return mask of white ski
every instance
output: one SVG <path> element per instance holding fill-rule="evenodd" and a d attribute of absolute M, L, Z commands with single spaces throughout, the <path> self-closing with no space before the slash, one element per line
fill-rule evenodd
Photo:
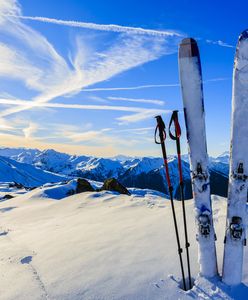
<path fill-rule="evenodd" d="M 223 268 L 223 281 L 229 285 L 236 285 L 241 283 L 242 278 L 243 256 L 243 247 L 246 242 L 246 210 L 248 183 L 247 179 L 248 171 L 248 157 L 247 153 L 248 139 L 248 125 L 247 121 L 248 113 L 248 31 L 244 31 L 240 36 L 237 46 L 234 64 L 233 77 L 232 115 L 231 143 L 229 183 L 227 215 Z"/>
<path fill-rule="evenodd" d="M 212 277 L 217 275 L 217 263 L 215 243 L 215 234 L 213 225 L 209 178 L 208 163 L 208 158 L 206 141 L 205 118 L 203 98 L 202 79 L 200 58 L 197 44 L 195 40 L 190 38 L 186 38 L 181 42 L 179 49 L 179 68 L 181 85 L 184 108 L 185 118 L 190 160 L 193 195 L 195 206 L 197 230 L 197 235 L 200 270 L 200 275 L 207 277 Z"/>

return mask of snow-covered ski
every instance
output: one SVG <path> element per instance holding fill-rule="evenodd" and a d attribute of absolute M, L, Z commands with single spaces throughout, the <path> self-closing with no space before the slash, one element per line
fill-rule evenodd
<path fill-rule="evenodd" d="M 243 253 L 243 247 L 246 242 L 246 234 L 245 230 L 246 224 L 246 208 L 248 184 L 248 158 L 247 154 L 248 138 L 248 125 L 247 121 L 248 111 L 248 29 L 240 35 L 237 46 L 234 64 L 233 79 L 232 114 L 230 164 L 229 183 L 227 216 L 223 267 L 223 280 L 226 284 L 233 285 L 239 284 L 242 279 Z"/>
<path fill-rule="evenodd" d="M 193 195 L 195 206 L 197 230 L 197 239 L 199 247 L 199 255 L 200 273 L 202 276 L 211 277 L 217 275 L 217 263 L 215 243 L 215 234 L 213 225 L 209 178 L 208 163 L 208 158 L 206 142 L 205 119 L 202 83 L 201 66 L 199 52 L 197 44 L 195 40 L 190 38 L 186 38 L 181 42 L 179 49 L 179 66 L 180 78 L 184 108 L 187 136 L 190 158 L 190 162 L 192 183 Z"/>

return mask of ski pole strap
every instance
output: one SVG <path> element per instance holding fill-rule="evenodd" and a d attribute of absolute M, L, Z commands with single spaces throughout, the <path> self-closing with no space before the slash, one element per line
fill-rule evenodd
<path fill-rule="evenodd" d="M 169 124 L 169 135 L 171 139 L 176 140 L 180 138 L 181 134 L 181 130 L 178 120 L 178 111 L 176 110 L 174 110 L 171 117 Z M 175 136 L 171 131 L 171 127 L 173 122 L 174 123 L 175 131 Z"/>
<path fill-rule="evenodd" d="M 161 116 L 156 116 L 157 124 L 155 131 L 154 137 L 155 141 L 156 144 L 160 144 L 164 142 L 166 138 L 165 124 L 164 123 Z M 159 132 L 160 141 L 158 141 L 157 136 L 157 132 Z"/>

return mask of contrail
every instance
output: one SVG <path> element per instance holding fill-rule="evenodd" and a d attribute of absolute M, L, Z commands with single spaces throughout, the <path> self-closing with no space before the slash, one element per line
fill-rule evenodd
<path fill-rule="evenodd" d="M 111 24 L 100 24 L 85 22 L 74 21 L 68 20 L 62 20 L 51 18 L 41 17 L 37 16 L 31 17 L 33 16 L 22 16 L 10 15 L 6 15 L 4 16 L 15 17 L 21 19 L 37 21 L 48 23 L 53 23 L 53 24 L 69 26 L 74 27 L 78 27 L 88 29 L 98 30 L 103 31 L 120 32 L 136 34 L 145 35 L 164 37 L 171 37 L 173 36 L 182 37 L 183 35 L 177 32 L 173 31 L 158 30 L 139 28 L 141 27 L 133 27 Z"/>
<path fill-rule="evenodd" d="M 165 104 L 164 101 L 155 99 L 138 99 L 134 98 L 118 97 L 107 97 L 107 99 L 117 101 L 125 101 L 139 103 L 146 103 L 159 105 L 163 105 Z"/>
<path fill-rule="evenodd" d="M 98 91 L 110 91 L 127 90 L 136 90 L 150 88 L 170 87 L 177 87 L 179 86 L 178 82 L 177 84 L 168 84 L 150 85 L 135 86 L 129 87 L 120 87 L 102 88 L 89 88 L 83 89 L 81 90 L 87 92 Z"/>
<path fill-rule="evenodd" d="M 172 87 L 179 87 L 180 85 L 179 83 L 176 83 L 172 84 L 154 84 L 137 86 L 125 87 L 111 87 L 107 88 L 102 87 L 96 88 L 86 88 L 82 89 L 82 92 L 86 92 L 105 91 L 112 91 L 131 90 L 135 90 L 151 88 L 155 88 Z M 231 79 L 227 77 L 222 77 L 220 78 L 216 78 L 204 80 L 203 83 L 216 82 L 221 81 L 225 81 Z"/>
<path fill-rule="evenodd" d="M 104 110 L 121 111 L 130 112 L 143 113 L 152 112 L 156 113 L 159 112 L 164 113 L 168 112 L 168 110 L 160 109 L 153 109 L 134 107 L 121 106 L 101 105 L 90 105 L 72 104 L 52 103 L 34 102 L 25 100 L 13 99 L 1 99 L 0 97 L 0 104 L 9 105 L 16 105 L 33 108 L 39 107 L 56 108 L 67 108 L 72 109 L 93 110 Z"/>

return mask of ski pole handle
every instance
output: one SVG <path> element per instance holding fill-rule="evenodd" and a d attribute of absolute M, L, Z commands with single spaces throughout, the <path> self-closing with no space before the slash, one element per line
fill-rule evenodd
<path fill-rule="evenodd" d="M 171 138 L 171 139 L 176 140 L 180 138 L 181 134 L 181 130 L 180 125 L 178 119 L 178 110 L 174 110 L 171 117 L 169 125 L 169 134 Z M 175 131 L 175 135 L 172 134 L 171 129 L 172 122 L 174 123 Z"/>
<path fill-rule="evenodd" d="M 171 117 L 169 125 L 169 135 L 171 139 L 176 141 L 177 152 L 178 160 L 179 177 L 180 185 L 184 186 L 183 185 L 183 176 L 182 172 L 181 153 L 180 140 L 181 134 L 181 130 L 180 125 L 178 119 L 178 110 L 174 110 Z M 175 136 L 171 131 L 171 127 L 173 122 L 174 124 L 175 132 Z"/>
<path fill-rule="evenodd" d="M 156 144 L 160 144 L 161 146 L 163 156 L 164 164 L 166 172 L 166 178 L 168 186 L 170 192 L 172 192 L 173 189 L 170 178 L 167 157 L 165 145 L 166 133 L 166 128 L 161 116 L 156 116 L 157 124 L 155 131 L 155 142 Z M 157 132 L 159 129 L 159 133 L 160 141 L 158 142 L 156 138 Z"/>
<path fill-rule="evenodd" d="M 164 142 L 166 138 L 165 124 L 164 123 L 161 116 L 156 116 L 157 124 L 155 131 L 154 137 L 155 141 L 156 144 L 160 144 Z M 157 131 L 159 131 L 159 133 L 160 141 L 157 140 Z"/>

